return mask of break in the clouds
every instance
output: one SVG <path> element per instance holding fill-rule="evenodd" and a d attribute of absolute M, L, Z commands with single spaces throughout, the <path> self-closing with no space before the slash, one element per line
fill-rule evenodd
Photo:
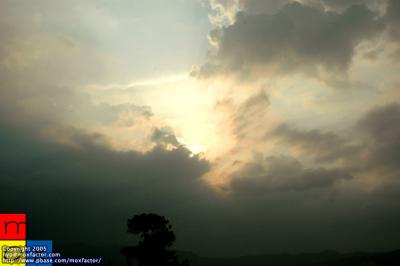
<path fill-rule="evenodd" d="M 317 251 L 322 249 L 353 250 L 384 250 L 398 248 L 400 236 L 396 227 L 399 222 L 400 135 L 399 52 L 399 1 L 323 0 L 281 1 L 241 0 L 105 1 L 78 1 L 58 2 L 42 0 L 38 1 L 1 1 L 0 6 L 0 170 L 2 211 L 27 211 L 33 237 L 53 239 L 60 242 L 119 243 L 125 242 L 125 220 L 134 213 L 157 212 L 170 218 L 178 237 L 177 248 L 209 255 L 234 255 L 251 253 Z M 15 193 L 21 196 L 9 201 Z"/>

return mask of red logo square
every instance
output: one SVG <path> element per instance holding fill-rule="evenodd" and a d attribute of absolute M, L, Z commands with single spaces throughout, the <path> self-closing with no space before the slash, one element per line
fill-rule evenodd
<path fill-rule="evenodd" d="M 26 214 L 0 214 L 0 240 L 25 240 L 26 238 Z"/>

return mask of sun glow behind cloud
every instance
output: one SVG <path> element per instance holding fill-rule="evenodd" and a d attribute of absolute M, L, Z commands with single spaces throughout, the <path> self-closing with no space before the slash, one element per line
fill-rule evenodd
<path fill-rule="evenodd" d="M 139 81 L 135 81 L 128 84 L 96 85 L 85 86 L 84 90 L 89 93 L 97 104 L 104 103 L 114 105 L 134 103 L 138 105 L 150 106 L 155 116 L 141 122 L 136 121 L 125 127 L 117 126 L 122 124 L 123 116 L 112 128 L 106 127 L 94 129 L 107 134 L 113 141 L 115 148 L 120 149 L 147 150 L 152 147 L 147 142 L 147 149 L 143 144 L 153 128 L 167 126 L 172 128 L 178 140 L 195 154 L 202 153 L 207 159 L 214 159 L 231 149 L 233 145 L 229 131 L 223 121 L 224 114 L 215 109 L 215 102 L 223 93 L 224 89 L 216 87 L 222 84 L 203 82 L 194 78 L 190 77 L 188 73 L 183 73 Z M 138 132 L 137 129 L 141 127 L 141 123 L 145 124 L 144 131 Z M 126 142 L 130 138 L 135 141 Z M 139 133 L 132 135 L 135 130 Z M 125 118 L 130 115 L 126 113 Z"/>

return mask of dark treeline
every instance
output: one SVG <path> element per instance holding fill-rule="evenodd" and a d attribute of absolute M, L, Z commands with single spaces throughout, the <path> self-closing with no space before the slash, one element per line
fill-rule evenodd
<path fill-rule="evenodd" d="M 63 255 L 82 256 L 103 256 L 103 265 L 114 266 L 207 266 L 395 266 L 400 265 L 400 250 L 388 252 L 370 253 L 365 252 L 349 253 L 341 253 L 333 251 L 328 251 L 317 253 L 262 255 L 254 256 L 246 256 L 230 258 L 211 258 L 199 256 L 192 252 L 174 251 L 171 248 L 176 238 L 169 221 L 163 216 L 151 213 L 147 214 L 134 215 L 127 223 L 127 232 L 135 236 L 137 241 L 136 245 L 128 246 L 121 248 L 117 246 L 111 246 L 97 247 L 81 244 L 59 246 L 57 250 L 61 251 Z"/>

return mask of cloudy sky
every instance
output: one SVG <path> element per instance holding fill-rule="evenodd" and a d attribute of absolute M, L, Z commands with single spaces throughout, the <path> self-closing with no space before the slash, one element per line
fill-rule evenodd
<path fill-rule="evenodd" d="M 0 186 L 1 212 L 27 212 L 29 226 L 28 237 L 62 242 L 111 243 L 119 244 L 128 241 L 125 231 L 126 218 L 142 212 L 156 212 L 170 219 L 178 239 L 174 248 L 193 251 L 201 255 L 237 255 L 263 253 L 317 251 L 332 249 L 343 251 L 378 251 L 399 248 L 400 241 L 400 75 L 400 1 L 392 0 L 191 0 L 41 1 L 3 0 L 0 4 Z"/>

